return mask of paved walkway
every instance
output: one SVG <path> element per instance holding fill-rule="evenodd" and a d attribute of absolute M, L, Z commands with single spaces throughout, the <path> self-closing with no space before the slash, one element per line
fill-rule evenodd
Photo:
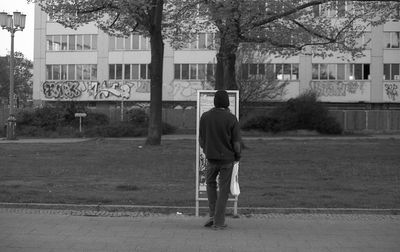
<path fill-rule="evenodd" d="M 329 252 L 341 251 L 372 252 L 400 251 L 400 216 L 394 215 L 360 215 L 292 214 L 286 215 L 274 214 L 235 218 L 227 218 L 228 230 L 216 231 L 202 227 L 207 218 L 181 215 L 165 215 L 126 217 L 95 217 L 66 215 L 58 213 L 49 214 L 42 210 L 29 211 L 0 208 L 0 251 L 39 251 L 44 252 L 57 251 L 186 251 L 271 251 L 300 252 L 304 251 Z"/>

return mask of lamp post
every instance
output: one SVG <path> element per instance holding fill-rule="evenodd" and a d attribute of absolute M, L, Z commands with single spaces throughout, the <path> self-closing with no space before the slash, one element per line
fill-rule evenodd
<path fill-rule="evenodd" d="M 25 27 L 26 15 L 16 11 L 11 15 L 5 12 L 0 12 L 0 26 L 11 33 L 11 42 L 10 65 L 10 81 L 9 104 L 10 105 L 9 112 L 9 116 L 7 122 L 7 140 L 15 140 L 16 138 L 15 134 L 16 122 L 16 118 L 14 112 L 14 35 L 16 31 L 22 31 Z"/>

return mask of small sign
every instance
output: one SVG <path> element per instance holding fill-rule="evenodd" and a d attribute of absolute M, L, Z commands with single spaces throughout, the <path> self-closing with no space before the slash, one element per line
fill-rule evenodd
<path fill-rule="evenodd" d="M 85 117 L 88 115 L 85 113 L 75 113 L 75 117 Z"/>

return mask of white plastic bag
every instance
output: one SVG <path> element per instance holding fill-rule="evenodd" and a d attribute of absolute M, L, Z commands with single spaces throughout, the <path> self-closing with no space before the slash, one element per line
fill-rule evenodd
<path fill-rule="evenodd" d="M 231 180 L 230 189 L 231 194 L 236 197 L 237 195 L 238 197 L 240 193 L 240 189 L 238 180 L 238 176 L 239 162 L 235 162 L 233 168 Z"/>

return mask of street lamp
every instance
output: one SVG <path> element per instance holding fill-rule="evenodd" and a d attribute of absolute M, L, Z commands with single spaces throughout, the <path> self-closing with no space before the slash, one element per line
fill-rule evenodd
<path fill-rule="evenodd" d="M 0 26 L 11 33 L 11 42 L 10 65 L 10 84 L 9 101 L 10 107 L 9 112 L 9 116 L 7 122 L 7 140 L 16 140 L 15 132 L 16 122 L 16 118 L 14 114 L 14 35 L 16 31 L 22 31 L 25 27 L 26 15 L 19 12 L 15 12 L 11 15 L 5 12 L 0 12 Z"/>

